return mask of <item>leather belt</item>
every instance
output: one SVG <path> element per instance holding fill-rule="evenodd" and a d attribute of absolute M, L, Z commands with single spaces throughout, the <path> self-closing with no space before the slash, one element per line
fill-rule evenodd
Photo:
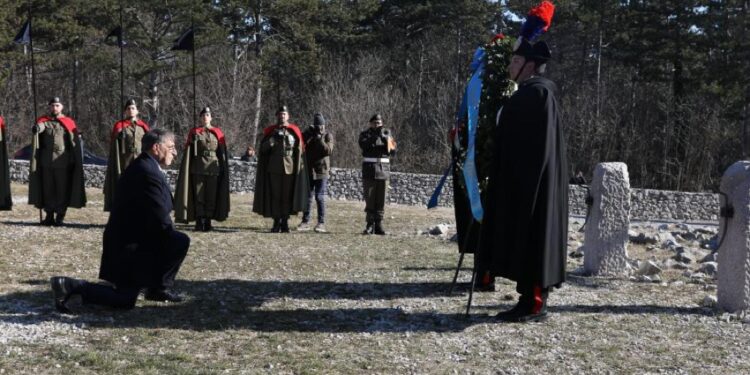
<path fill-rule="evenodd" d="M 202 154 L 204 155 L 202 156 L 215 156 L 217 152 L 213 151 L 204 150 Z"/>
<path fill-rule="evenodd" d="M 378 163 L 376 162 L 383 163 L 388 163 L 390 162 L 388 158 L 375 158 L 365 157 L 364 159 L 363 157 L 363 162 L 370 163 Z"/>

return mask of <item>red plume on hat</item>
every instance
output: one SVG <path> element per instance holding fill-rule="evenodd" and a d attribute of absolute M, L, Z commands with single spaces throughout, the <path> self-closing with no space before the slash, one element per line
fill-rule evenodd
<path fill-rule="evenodd" d="M 545 1 L 530 10 L 523 25 L 522 25 L 520 37 L 530 42 L 531 43 L 549 29 L 554 14 L 555 6 L 549 1 Z"/>

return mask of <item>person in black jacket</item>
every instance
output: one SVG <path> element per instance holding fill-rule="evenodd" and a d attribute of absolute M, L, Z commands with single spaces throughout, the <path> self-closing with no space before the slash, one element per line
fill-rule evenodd
<path fill-rule="evenodd" d="M 382 225 L 387 185 L 390 174 L 390 157 L 395 153 L 396 143 L 389 129 L 384 128 L 381 114 L 374 114 L 370 120 L 370 127 L 359 134 L 359 145 L 362 151 L 363 158 L 362 169 L 362 177 L 366 207 L 366 228 L 362 234 L 371 234 L 384 235 L 385 231 Z"/>
<path fill-rule="evenodd" d="M 556 86 L 552 81 L 540 76 L 552 54 L 544 41 L 533 45 L 523 39 L 515 51 L 508 69 L 512 79 L 520 86 L 503 107 L 494 138 L 495 151 L 487 189 L 487 201 L 480 236 L 480 263 L 490 265 L 492 275 L 517 281 L 516 291 L 521 295 L 516 306 L 497 315 L 497 320 L 517 322 L 537 321 L 545 319 L 547 298 L 551 287 L 560 285 L 565 279 L 566 252 L 568 232 L 568 168 L 565 139 L 557 101 L 555 97 Z"/>
<path fill-rule="evenodd" d="M 118 182 L 114 205 L 103 234 L 103 249 L 99 278 L 109 282 L 115 286 L 98 284 L 66 277 L 56 276 L 50 279 L 56 310 L 69 313 L 67 303 L 72 295 L 80 295 L 84 304 L 94 304 L 123 309 L 134 308 L 140 289 L 145 288 L 146 300 L 178 302 L 183 298 L 169 290 L 189 248 L 190 240 L 187 235 L 174 229 L 171 214 L 173 208 L 170 188 L 162 168 L 172 163 L 176 153 L 173 133 L 160 129 L 155 129 L 145 134 L 142 140 L 142 152 L 124 171 Z"/>

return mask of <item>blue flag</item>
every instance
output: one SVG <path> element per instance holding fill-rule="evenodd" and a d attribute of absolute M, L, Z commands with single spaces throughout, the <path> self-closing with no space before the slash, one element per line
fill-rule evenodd
<path fill-rule="evenodd" d="M 471 209 L 472 215 L 476 221 L 481 223 L 483 216 L 483 209 L 481 203 L 478 178 L 475 160 L 476 137 L 477 133 L 479 105 L 481 97 L 482 81 L 485 65 L 484 59 L 485 51 L 481 47 L 475 52 L 471 67 L 474 71 L 472 76 L 466 89 L 464 101 L 462 102 L 461 115 L 466 115 L 467 119 L 468 143 L 468 147 L 464 164 L 463 169 L 464 178 Z"/>
<path fill-rule="evenodd" d="M 13 41 L 13 43 L 24 45 L 31 44 L 31 24 L 28 19 L 24 24 L 22 28 L 16 36 Z"/>

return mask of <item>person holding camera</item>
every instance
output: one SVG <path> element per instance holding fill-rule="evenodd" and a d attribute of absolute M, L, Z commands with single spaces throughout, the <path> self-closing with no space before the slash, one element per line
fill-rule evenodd
<path fill-rule="evenodd" d="M 325 233 L 325 202 L 327 194 L 327 182 L 329 177 L 330 163 L 330 157 L 334 144 L 334 140 L 332 135 L 326 131 L 326 124 L 325 119 L 322 114 L 316 113 L 314 116 L 313 125 L 306 129 L 303 135 L 308 175 L 310 186 L 308 197 L 308 208 L 303 213 L 302 222 L 297 228 L 298 231 L 309 231 L 311 228 L 309 224 L 313 200 L 314 198 L 317 204 L 317 224 L 314 229 L 316 232 Z"/>
<path fill-rule="evenodd" d="M 308 177 L 305 166 L 303 137 L 297 125 L 289 122 L 289 114 L 286 106 L 281 106 L 277 112 L 277 124 L 265 128 L 259 148 L 259 157 L 257 167 L 255 192 L 253 202 L 253 212 L 275 219 L 271 230 L 274 234 L 280 232 L 289 233 L 288 217 L 292 214 L 307 210 L 307 197 L 309 190 Z"/>
<path fill-rule="evenodd" d="M 370 127 L 359 134 L 359 144 L 363 154 L 362 177 L 366 207 L 366 228 L 362 234 L 373 234 L 382 235 L 386 234 L 382 224 L 386 192 L 390 171 L 390 158 L 396 151 L 396 142 L 389 129 L 384 128 L 381 114 L 374 114 L 370 120 Z"/>

